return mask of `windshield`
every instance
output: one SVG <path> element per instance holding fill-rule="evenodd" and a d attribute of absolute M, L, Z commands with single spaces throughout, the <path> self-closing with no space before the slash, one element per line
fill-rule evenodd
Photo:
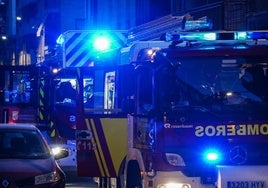
<path fill-rule="evenodd" d="M 184 89 L 180 90 L 180 102 L 190 102 L 193 104 L 201 103 L 204 99 L 209 100 L 220 100 L 225 105 L 229 105 L 244 104 L 252 102 L 262 103 L 267 101 L 268 93 L 268 86 L 267 66 L 268 62 L 262 61 L 258 59 L 232 58 L 219 57 L 217 58 L 210 58 L 200 59 L 188 58 L 177 60 L 178 68 L 176 72 L 177 80 L 177 85 Z"/>
<path fill-rule="evenodd" d="M 268 90 L 268 74 L 267 70 L 268 64 L 268 58 L 250 57 L 250 58 L 225 56 L 223 57 L 209 57 L 181 57 L 178 59 L 168 59 L 167 63 L 162 67 L 163 63 L 157 68 L 154 74 L 155 80 L 155 86 L 151 87 L 155 96 L 155 107 L 159 110 L 174 110 L 186 107 L 218 111 L 228 110 L 229 112 L 235 109 L 240 108 L 241 111 L 247 111 L 246 107 L 255 111 L 263 111 L 267 110 Z M 148 93 L 148 87 L 145 88 L 146 93 L 150 95 L 150 90 Z M 144 80 L 140 83 L 144 86 Z"/>
<path fill-rule="evenodd" d="M 41 136 L 37 131 L 33 130 L 14 130 L 12 129 L 8 130 L 4 129 L 0 129 L 0 159 L 14 158 L 23 159 L 42 159 L 50 157 L 50 152 L 48 148 L 45 144 L 41 137 Z"/>

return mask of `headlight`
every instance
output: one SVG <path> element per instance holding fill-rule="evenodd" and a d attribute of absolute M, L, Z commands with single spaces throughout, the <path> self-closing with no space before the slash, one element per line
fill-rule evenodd
<path fill-rule="evenodd" d="M 188 184 L 178 183 L 169 183 L 165 184 L 157 186 L 157 188 L 190 188 L 192 187 Z"/>
<path fill-rule="evenodd" d="M 52 147 L 52 151 L 53 155 L 56 155 L 60 153 L 62 149 L 61 147 Z"/>
<path fill-rule="evenodd" d="M 50 173 L 39 175 L 40 176 L 35 176 L 35 185 L 50 183 L 57 182 L 60 178 L 59 174 L 55 171 Z"/>
<path fill-rule="evenodd" d="M 171 153 L 166 153 L 165 156 L 166 154 L 166 158 L 169 164 L 175 166 L 185 166 L 185 163 L 181 156 L 177 154 Z"/>
<path fill-rule="evenodd" d="M 56 160 L 64 158 L 69 156 L 69 149 L 67 147 L 52 145 L 51 146 L 52 153 Z"/>

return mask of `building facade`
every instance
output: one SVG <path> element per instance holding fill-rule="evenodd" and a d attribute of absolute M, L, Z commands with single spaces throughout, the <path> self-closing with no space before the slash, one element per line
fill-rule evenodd
<path fill-rule="evenodd" d="M 253 30 L 268 29 L 268 1 L 258 0 L 170 0 L 166 1 L 160 0 L 78 0 L 80 1 L 67 0 L 0 0 L 0 65 L 13 64 L 18 64 L 22 65 L 36 63 L 39 57 L 37 52 L 41 45 L 46 48 L 41 50 L 49 52 L 54 47 L 57 37 L 62 33 L 68 30 L 91 30 L 104 29 L 127 30 L 136 26 L 169 14 L 178 15 L 190 14 L 195 19 L 206 16 L 213 21 L 213 29 L 218 30 Z"/>
<path fill-rule="evenodd" d="M 3 20 L 3 27 L 0 25 L 2 32 L 1 36 L 7 36 L 6 40 L 0 42 L 3 43 L 0 47 L 9 52 L 7 53 L 0 54 L 0 64 L 10 64 L 10 61 L 16 61 L 12 64 L 23 64 L 34 63 L 36 60 L 35 54 L 41 39 L 35 40 L 36 35 L 45 35 L 45 45 L 48 46 L 48 50 L 55 45 L 56 38 L 62 33 L 68 30 L 86 30 L 107 29 L 126 30 L 137 25 L 145 22 L 151 20 L 150 13 L 151 7 L 156 8 L 157 4 L 150 6 L 150 0 L 81 0 L 77 1 L 67 0 L 0 0 L 4 4 L 0 6 L 1 11 Z M 32 58 L 21 58 L 21 56 L 28 56 Z M 18 62 L 21 60 L 26 60 L 31 62 Z M 166 7 L 170 7 L 169 4 L 164 3 Z M 11 44 L 7 49 L 7 44 Z M 164 11 L 163 15 L 167 13 Z M 0 19 L 0 24 L 2 23 Z"/>
<path fill-rule="evenodd" d="M 212 21 L 214 25 L 212 29 L 219 30 L 268 30 L 268 1 L 260 0 L 171 0 L 171 11 L 173 15 L 180 15 L 190 13 L 193 17 L 198 18 L 205 16 L 209 17 Z"/>

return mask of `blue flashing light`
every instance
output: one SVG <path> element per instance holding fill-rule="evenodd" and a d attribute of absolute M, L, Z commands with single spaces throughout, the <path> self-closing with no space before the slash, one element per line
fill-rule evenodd
<path fill-rule="evenodd" d="M 120 43 L 120 39 L 118 35 L 114 31 L 102 30 L 98 30 L 100 31 L 95 31 L 91 33 L 91 35 L 88 39 L 88 46 L 93 53 L 103 53 L 112 51 L 122 47 L 122 43 Z"/>
<path fill-rule="evenodd" d="M 247 32 L 236 32 L 234 37 L 235 37 L 236 40 L 246 40 L 247 38 Z"/>
<path fill-rule="evenodd" d="M 100 51 L 106 51 L 110 49 L 111 45 L 111 41 L 109 37 L 107 36 L 102 35 L 98 36 L 94 39 L 93 46 L 95 50 Z"/>
<path fill-rule="evenodd" d="M 209 152 L 211 153 L 207 153 L 206 156 L 207 160 L 212 161 L 214 161 L 218 159 L 218 154 L 214 152 Z"/>
<path fill-rule="evenodd" d="M 214 163 L 212 164 L 218 163 L 221 159 L 221 154 L 218 150 L 214 149 L 210 149 L 204 152 L 204 161 L 207 163 L 211 163 L 209 164 Z"/>
<path fill-rule="evenodd" d="M 231 32 L 226 31 L 228 32 L 187 32 L 177 33 L 173 35 L 168 33 L 167 32 L 166 39 L 169 41 L 176 41 L 180 40 L 191 41 L 206 41 L 225 40 L 253 40 L 264 39 L 268 40 L 268 31 L 239 31 Z"/>
<path fill-rule="evenodd" d="M 253 39 L 253 40 L 262 39 L 268 39 L 268 31 L 250 31 L 246 32 L 237 32 L 237 38 L 235 39 L 240 40 L 238 39 L 242 40 Z"/>
<path fill-rule="evenodd" d="M 216 40 L 216 33 L 212 32 L 207 32 L 209 33 L 203 32 L 199 32 L 201 33 L 195 32 L 197 33 L 191 33 L 190 35 L 188 34 L 184 34 L 180 35 L 180 39 L 185 40 L 208 40 L 208 41 L 212 40 Z"/>

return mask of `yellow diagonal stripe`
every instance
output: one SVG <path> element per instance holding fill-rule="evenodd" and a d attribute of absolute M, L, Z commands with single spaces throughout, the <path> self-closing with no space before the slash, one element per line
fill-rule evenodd
<path fill-rule="evenodd" d="M 95 136 L 97 148 L 98 152 L 99 150 L 100 155 L 99 157 L 101 162 L 102 162 L 105 173 L 104 176 L 105 174 L 109 177 L 110 175 L 107 165 L 103 152 L 100 142 L 96 128 L 93 119 L 90 120 L 92 125 L 93 133 Z M 96 150 L 95 154 L 97 152 Z"/>
<path fill-rule="evenodd" d="M 97 150 L 94 150 L 95 155 L 97 160 L 98 165 L 101 172 L 102 176 L 104 176 L 104 174 L 100 159 L 99 155 L 98 154 Z M 86 121 L 86 125 L 88 130 L 91 131 L 92 131 L 90 127 L 88 119 L 84 120 Z M 93 142 L 96 143 L 95 139 L 96 138 L 92 137 Z"/>
<path fill-rule="evenodd" d="M 102 118 L 101 121 L 102 126 L 105 137 L 109 150 L 113 164 L 115 168 L 117 174 L 119 174 L 119 169 L 122 162 L 127 152 L 127 134 L 117 134 L 120 133 L 126 133 L 127 131 L 127 119 L 125 118 Z M 118 143 L 120 143 L 120 147 L 118 147 Z"/>

